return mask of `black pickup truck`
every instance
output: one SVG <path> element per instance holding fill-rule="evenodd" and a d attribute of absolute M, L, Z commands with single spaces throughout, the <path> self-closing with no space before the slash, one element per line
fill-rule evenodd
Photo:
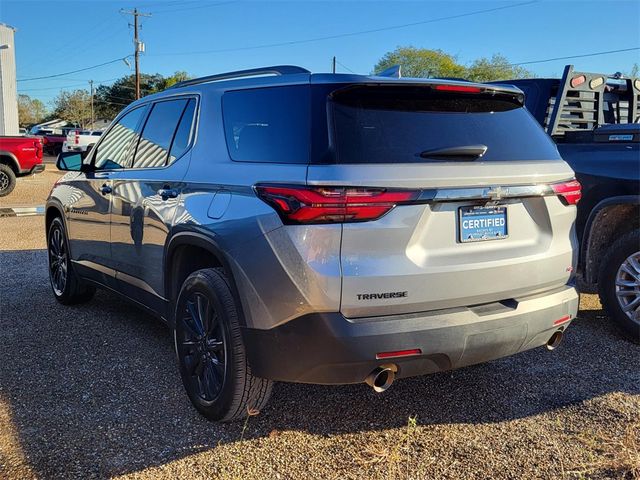
<path fill-rule="evenodd" d="M 516 85 L 526 94 L 526 107 L 555 141 L 562 156 L 573 168 L 582 187 L 582 198 L 579 203 L 576 230 L 580 245 L 578 269 L 579 285 L 582 291 L 593 293 L 597 291 L 604 307 L 621 328 L 635 340 L 640 342 L 640 78 L 623 78 L 620 74 L 608 75 L 575 71 L 572 65 L 567 65 L 561 79 L 529 79 L 495 82 Z"/>

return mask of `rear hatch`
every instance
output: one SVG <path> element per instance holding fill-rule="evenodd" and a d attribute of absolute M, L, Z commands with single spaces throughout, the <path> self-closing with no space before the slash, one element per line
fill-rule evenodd
<path fill-rule="evenodd" d="M 574 173 L 560 157 L 555 146 L 523 106 L 522 93 L 516 89 L 460 83 L 383 83 L 376 84 L 314 85 L 312 90 L 313 134 L 312 162 L 308 169 L 307 183 L 321 198 L 340 198 L 347 204 L 345 217 L 332 217 L 335 207 L 321 221 L 341 221 L 343 230 L 340 256 L 342 275 L 341 311 L 347 318 L 379 316 L 461 307 L 501 301 L 510 306 L 520 297 L 547 291 L 566 285 L 573 269 L 575 203 L 579 197 L 579 186 L 571 182 Z M 297 218 L 307 222 L 310 209 Z M 309 197 L 309 203 L 322 204 Z"/>

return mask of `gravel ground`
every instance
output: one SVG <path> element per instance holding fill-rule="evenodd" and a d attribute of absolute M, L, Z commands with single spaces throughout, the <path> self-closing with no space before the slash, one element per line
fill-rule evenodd
<path fill-rule="evenodd" d="M 398 381 L 385 394 L 375 394 L 364 385 L 338 387 L 278 384 L 268 408 L 243 424 L 219 425 L 205 421 L 190 405 L 180 383 L 168 331 L 163 325 L 111 294 L 100 291 L 91 303 L 65 308 L 54 302 L 47 279 L 42 217 L 23 219 L 0 219 L 0 275 L 0 479 L 120 477 L 125 478 L 323 478 L 468 478 L 634 478 L 640 475 L 640 347 L 622 338 L 603 314 L 595 296 L 583 295 L 579 320 L 573 323 L 562 345 L 553 352 L 539 349 L 504 359 L 452 372 Z"/>
<path fill-rule="evenodd" d="M 0 207 L 31 206 L 39 206 L 44 204 L 53 184 L 63 173 L 56 169 L 55 165 L 47 162 L 44 172 L 37 174 L 18 178 L 15 189 L 8 195 L 4 197 L 0 197 Z M 48 160 L 53 157 L 47 157 Z"/>

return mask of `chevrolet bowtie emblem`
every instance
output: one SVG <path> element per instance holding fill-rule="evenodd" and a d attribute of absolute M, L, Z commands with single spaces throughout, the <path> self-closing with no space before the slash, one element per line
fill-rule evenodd
<path fill-rule="evenodd" d="M 509 190 L 503 188 L 499 186 L 496 186 L 486 191 L 486 195 L 489 196 L 490 199 L 494 200 L 498 200 L 502 198 L 509 193 Z"/>

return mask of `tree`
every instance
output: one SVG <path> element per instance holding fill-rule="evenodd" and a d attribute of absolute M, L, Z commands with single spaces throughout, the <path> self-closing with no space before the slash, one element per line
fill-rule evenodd
<path fill-rule="evenodd" d="M 18 97 L 18 106 L 19 126 L 26 127 L 41 122 L 47 114 L 46 108 L 42 101 L 35 99 L 31 99 L 28 95 L 20 94 Z"/>
<path fill-rule="evenodd" d="M 95 91 L 94 100 L 95 109 L 97 118 L 112 119 L 126 106 L 135 100 L 135 75 L 128 75 L 117 80 L 111 85 L 99 85 Z M 167 78 L 159 74 L 141 74 L 140 87 L 142 96 L 147 95 L 161 91 L 173 85 L 178 82 L 190 78 L 186 72 L 176 72 Z"/>
<path fill-rule="evenodd" d="M 514 78 L 524 78 L 533 76 L 532 73 L 521 67 L 511 65 L 504 56 L 496 54 L 489 58 L 481 58 L 476 60 L 468 67 L 458 63 L 456 57 L 439 50 L 424 49 L 410 46 L 406 47 L 398 47 L 394 50 L 385 54 L 374 67 L 374 72 L 379 72 L 394 65 L 402 65 L 402 76 L 419 78 L 430 77 L 461 78 L 481 82 Z"/>
<path fill-rule="evenodd" d="M 91 121 L 91 110 L 90 95 L 88 91 L 84 90 L 76 90 L 71 92 L 67 91 L 63 91 L 58 95 L 54 101 L 54 113 L 62 119 L 75 124 L 81 125 L 83 127 Z"/>
<path fill-rule="evenodd" d="M 162 85 L 162 89 L 168 88 L 180 82 L 187 80 L 191 78 L 186 72 L 182 71 L 177 71 L 172 75 L 163 79 Z"/>
<path fill-rule="evenodd" d="M 402 75 L 408 77 L 452 77 L 456 78 L 465 76 L 465 67 L 457 63 L 456 58 L 440 50 L 421 49 L 410 46 L 405 47 L 397 47 L 394 51 L 388 52 L 378 61 L 374 68 L 374 72 L 378 73 L 394 65 L 401 65 L 402 69 Z"/>
<path fill-rule="evenodd" d="M 485 82 L 497 80 L 502 80 L 522 78 L 529 78 L 534 75 L 523 67 L 511 65 L 505 57 L 499 54 L 495 54 L 489 59 L 485 57 L 475 60 L 467 70 L 466 79 L 479 82 Z"/>

